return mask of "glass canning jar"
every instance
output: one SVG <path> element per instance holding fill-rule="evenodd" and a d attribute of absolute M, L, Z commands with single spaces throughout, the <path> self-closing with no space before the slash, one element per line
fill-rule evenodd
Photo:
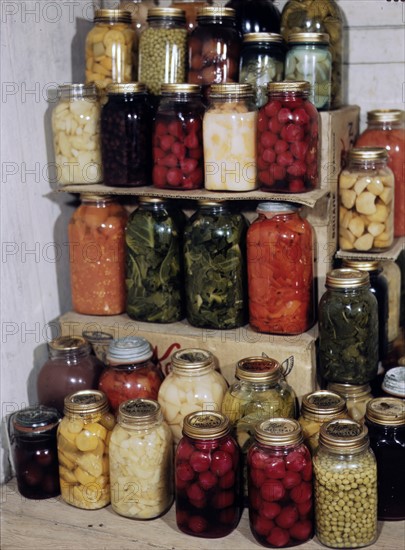
<path fill-rule="evenodd" d="M 189 33 L 193 31 L 197 24 L 197 15 L 199 10 L 212 4 L 212 0 L 204 1 L 206 0 L 172 0 L 171 7 L 184 10 L 186 15 L 186 26 Z"/>
<path fill-rule="evenodd" d="M 290 547 L 305 543 L 313 536 L 313 503 L 311 455 L 303 440 L 300 424 L 296 420 L 283 418 L 271 418 L 256 424 L 254 441 L 248 452 L 248 487 L 250 528 L 256 540 L 263 546 L 270 548 Z"/>
<path fill-rule="evenodd" d="M 348 412 L 351 418 L 359 422 L 363 422 L 365 415 L 367 403 L 373 398 L 370 385 L 368 384 L 357 385 L 340 383 L 330 383 L 326 386 L 329 391 L 337 393 L 345 399 Z"/>
<path fill-rule="evenodd" d="M 387 333 L 388 347 L 392 349 L 394 341 L 399 337 L 400 318 L 401 290 L 401 272 L 400 268 L 396 262 L 391 260 L 383 260 L 378 263 L 382 269 L 382 277 L 386 280 L 388 289 L 388 320 Z"/>
<path fill-rule="evenodd" d="M 183 435 L 177 447 L 175 456 L 176 520 L 178 528 L 184 533 L 194 536 L 208 538 L 219 538 L 230 534 L 236 527 L 240 517 L 241 508 L 239 474 L 239 448 L 230 433 L 229 421 L 227 417 L 218 412 L 206 411 L 197 411 L 189 414 L 184 418 Z"/>
<path fill-rule="evenodd" d="M 320 431 L 319 446 L 313 459 L 315 506 L 315 531 L 320 543 L 333 548 L 352 548 L 372 545 L 377 539 L 377 469 L 375 456 L 370 447 L 367 426 L 350 419 L 336 419 L 323 424 Z"/>
<path fill-rule="evenodd" d="M 235 10 L 235 14 L 238 30 L 244 35 L 247 33 L 265 32 L 280 33 L 280 12 L 276 3 L 272 0 L 229 0 L 225 5 Z"/>
<path fill-rule="evenodd" d="M 162 408 L 163 414 L 173 433 L 174 444 L 177 445 L 182 436 L 183 422 L 184 417 L 191 412 L 201 410 L 220 411 L 223 398 L 228 386 L 226 381 L 222 374 L 216 370 L 214 357 L 209 351 L 196 348 L 186 348 L 173 353 L 171 357 L 172 370 L 166 377 L 161 385 L 158 396 L 158 401 Z"/>
<path fill-rule="evenodd" d="M 111 504 L 114 511 L 120 515 L 128 518 L 144 520 L 159 517 L 167 511 L 173 502 L 173 448 L 171 431 L 163 417 L 160 405 L 153 399 L 130 399 L 120 404 L 117 422 L 111 434 L 109 450 L 110 466 Z"/>

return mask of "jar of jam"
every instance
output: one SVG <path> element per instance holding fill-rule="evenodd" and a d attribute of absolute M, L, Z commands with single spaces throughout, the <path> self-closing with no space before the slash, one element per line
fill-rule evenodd
<path fill-rule="evenodd" d="M 60 481 L 62 499 L 69 504 L 78 508 L 92 510 L 102 508 L 110 503 L 109 460 L 109 444 L 110 434 L 115 424 L 114 416 L 110 413 L 107 398 L 102 392 L 95 390 L 84 390 L 68 395 L 65 399 L 64 416 L 58 427 L 57 439 Z"/>
<path fill-rule="evenodd" d="M 197 14 L 199 10 L 212 4 L 212 0 L 207 1 L 203 0 L 172 0 L 171 7 L 184 10 L 186 15 L 186 26 L 189 33 L 193 31 L 197 24 Z"/>
<path fill-rule="evenodd" d="M 113 412 L 117 413 L 120 404 L 127 400 L 139 398 L 157 399 L 160 386 L 164 377 L 160 369 L 152 360 L 153 350 L 151 345 L 144 337 L 129 336 L 111 341 L 107 354 L 107 366 L 100 378 L 98 389 L 105 393 Z"/>
<path fill-rule="evenodd" d="M 210 104 L 204 115 L 203 126 L 204 159 L 205 165 L 205 189 L 212 191 L 230 191 L 237 192 L 254 190 L 257 186 L 256 149 L 257 119 L 257 109 L 254 101 L 253 90 L 250 84 L 220 84 L 211 86 Z"/>
<path fill-rule="evenodd" d="M 347 164 L 339 176 L 339 245 L 342 250 L 362 252 L 380 252 L 386 250 L 393 244 L 394 226 L 394 178 L 393 173 L 387 165 L 388 154 L 385 148 L 369 147 L 357 147 L 349 150 L 347 154 Z"/>
<path fill-rule="evenodd" d="M 128 518 L 145 520 L 159 517 L 167 511 L 173 502 L 173 450 L 171 430 L 164 420 L 160 406 L 154 399 L 131 399 L 121 403 L 116 424 L 111 435 L 109 450 L 110 465 L 111 501 L 113 510 L 120 515 Z"/>
<path fill-rule="evenodd" d="M 363 422 L 364 420 L 367 404 L 373 397 L 371 393 L 371 388 L 369 384 L 356 385 L 340 383 L 329 383 L 327 387 L 329 391 L 337 393 L 345 399 L 349 416 L 353 419 L 359 422 Z"/>
<path fill-rule="evenodd" d="M 301 334 L 313 325 L 315 316 L 313 260 L 313 230 L 307 219 L 301 218 L 298 205 L 283 202 L 264 202 L 257 205 L 258 216 L 249 227 L 247 237 L 248 285 L 249 309 L 249 322 L 256 331 L 275 334 Z"/>
<path fill-rule="evenodd" d="M 195 348 L 186 348 L 173 353 L 171 357 L 171 364 L 172 370 L 163 381 L 159 390 L 158 401 L 162 408 L 163 414 L 172 431 L 174 444 L 177 445 L 182 436 L 183 422 L 184 417 L 191 412 L 201 410 L 220 411 L 223 398 L 228 386 L 227 382 L 221 373 L 216 370 L 214 356 L 207 350 Z"/>
<path fill-rule="evenodd" d="M 84 338 L 80 337 L 61 336 L 54 339 L 48 343 L 49 358 L 40 369 L 37 380 L 37 389 L 38 401 L 41 405 L 55 408 L 62 414 L 64 409 L 64 400 L 67 395 L 78 390 L 96 389 L 104 366 L 102 362 L 91 353 L 91 346 Z"/>
<path fill-rule="evenodd" d="M 183 436 L 177 447 L 175 458 L 175 492 L 176 522 L 178 527 L 183 533 L 194 536 L 208 538 L 219 538 L 230 534 L 236 527 L 240 517 L 241 510 L 239 476 L 239 448 L 230 433 L 229 419 L 219 412 L 205 411 L 198 411 L 188 414 L 184 419 Z"/>
<path fill-rule="evenodd" d="M 262 32 L 280 33 L 280 12 L 276 3 L 272 0 L 229 0 L 225 5 L 235 10 L 235 15 L 238 29 L 242 34 Z"/>
<path fill-rule="evenodd" d="M 318 309 L 319 341 L 319 375 L 327 382 L 334 382 L 352 384 L 365 384 L 371 381 L 377 375 L 378 365 L 379 344 L 378 333 L 378 302 L 370 290 L 369 273 L 347 268 L 339 268 L 327 273 L 325 285 L 327 289 L 321 298 Z"/>
<path fill-rule="evenodd" d="M 309 191 L 318 187 L 319 183 L 318 171 L 319 131 L 319 115 L 317 109 L 309 99 L 311 87 L 309 82 L 303 81 L 284 81 L 280 82 L 269 82 L 268 87 L 268 101 L 259 111 L 258 120 L 257 157 L 258 183 L 264 190 L 288 193 L 299 193 Z"/>
<path fill-rule="evenodd" d="M 248 452 L 248 489 L 250 530 L 259 544 L 268 548 L 292 547 L 304 543 L 313 537 L 313 528 L 312 462 L 310 452 L 303 442 L 301 427 L 296 420 L 284 418 L 270 418 L 257 424 L 255 428 L 255 440 Z"/>
<path fill-rule="evenodd" d="M 71 217 L 68 228 L 72 303 L 75 312 L 86 315 L 116 315 L 125 311 L 126 290 L 125 285 L 125 229 L 128 217 L 125 208 L 111 196 L 87 194 L 80 194 L 81 203 Z"/>
<path fill-rule="evenodd" d="M 39 405 L 20 410 L 9 417 L 9 432 L 14 469 L 16 473 L 17 484 L 19 493 L 24 497 L 31 499 L 43 499 L 55 497 L 60 494 L 56 435 L 61 416 L 56 409 Z"/>
<path fill-rule="evenodd" d="M 182 190 L 198 189 L 204 186 L 204 167 L 202 133 L 202 126 L 203 114 L 205 109 L 201 99 L 201 91 L 199 86 L 190 84 L 162 84 L 162 96 L 155 117 L 153 127 L 153 162 L 152 183 L 157 188 L 163 188 Z"/>

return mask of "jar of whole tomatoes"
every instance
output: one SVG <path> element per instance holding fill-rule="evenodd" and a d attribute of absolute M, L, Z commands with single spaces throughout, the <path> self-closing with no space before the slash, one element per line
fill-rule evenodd
<path fill-rule="evenodd" d="M 72 215 L 68 228 L 72 301 L 74 311 L 86 315 L 116 315 L 125 311 L 126 290 L 125 285 L 125 229 L 128 216 L 125 208 L 110 196 L 91 194 L 81 194 L 81 204 Z"/>
<path fill-rule="evenodd" d="M 220 413 L 209 411 L 198 411 L 188 414 L 184 419 L 183 436 L 177 447 L 175 456 L 176 520 L 179 530 L 189 535 L 207 538 L 219 538 L 230 534 L 236 527 L 240 517 L 241 504 L 240 500 L 239 467 L 239 447 L 231 435 L 228 418 Z"/>
<path fill-rule="evenodd" d="M 107 353 L 107 366 L 100 378 L 98 388 L 106 394 L 111 408 L 114 413 L 118 412 L 119 405 L 123 402 L 130 399 L 141 398 L 157 399 L 159 389 L 164 377 L 162 371 L 152 360 L 153 350 L 151 345 L 145 338 L 134 336 L 129 336 L 114 340 L 110 344 Z"/>
<path fill-rule="evenodd" d="M 248 452 L 248 491 L 250 528 L 256 540 L 263 546 L 270 548 L 276 548 L 296 546 L 309 540 L 313 534 L 312 462 L 310 452 L 304 443 L 300 425 L 295 419 L 271 418 L 257 424 L 254 431 L 255 439 Z"/>
<path fill-rule="evenodd" d="M 313 326 L 315 315 L 313 262 L 314 244 L 313 230 L 307 219 L 301 218 L 298 205 L 282 202 L 265 202 L 259 204 L 257 208 L 258 218 L 249 226 L 247 238 L 248 287 L 249 321 L 253 328 L 259 332 L 278 334 L 301 334 Z"/>
<path fill-rule="evenodd" d="M 318 187 L 319 183 L 318 165 L 319 139 L 319 115 L 317 109 L 309 100 L 310 88 L 310 83 L 305 81 L 284 81 L 280 82 L 269 82 L 268 87 L 268 101 L 258 112 L 257 158 L 258 183 L 265 190 L 288 193 L 299 193 L 312 190 Z"/>

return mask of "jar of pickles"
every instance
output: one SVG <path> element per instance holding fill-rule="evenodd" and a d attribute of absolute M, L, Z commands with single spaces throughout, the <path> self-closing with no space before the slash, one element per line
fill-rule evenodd
<path fill-rule="evenodd" d="M 214 356 L 207 350 L 195 348 L 186 348 L 172 353 L 171 362 L 172 371 L 166 376 L 159 390 L 158 401 L 162 408 L 164 416 L 172 431 L 175 446 L 180 440 L 182 435 L 183 421 L 186 415 L 194 411 L 203 410 L 220 411 L 223 398 L 228 386 L 224 377 L 215 368 Z"/>
<path fill-rule="evenodd" d="M 125 311 L 126 290 L 125 285 L 125 229 L 128 217 L 125 208 L 111 196 L 91 194 L 80 194 L 81 204 L 72 215 L 68 228 L 71 284 L 71 289 L 73 308 L 75 312 L 86 315 L 116 315 Z"/>
<path fill-rule="evenodd" d="M 277 3 L 272 0 L 229 0 L 225 5 L 235 10 L 235 14 L 238 30 L 244 35 L 248 33 L 267 32 L 276 33 L 280 33 L 280 12 L 277 6 Z"/>
<path fill-rule="evenodd" d="M 329 383 L 327 387 L 329 391 L 337 393 L 345 399 L 346 404 L 349 415 L 351 418 L 359 422 L 363 422 L 365 415 L 367 403 L 374 397 L 371 394 L 371 388 L 369 384 L 356 385 L 340 383 Z"/>
<path fill-rule="evenodd" d="M 95 390 L 84 390 L 68 395 L 65 399 L 64 416 L 58 427 L 57 439 L 61 495 L 63 500 L 74 507 L 90 510 L 102 508 L 110 503 L 109 460 L 109 444 L 110 434 L 115 424 L 114 416 L 110 413 L 107 398 L 102 392 Z"/>
<path fill-rule="evenodd" d="M 257 424 L 254 431 L 254 441 L 248 452 L 248 485 L 250 529 L 258 543 L 268 548 L 277 548 L 297 546 L 309 540 L 313 534 L 313 518 L 312 467 L 311 456 L 308 449 L 304 444 L 300 425 L 296 420 L 284 418 L 270 418 Z"/>
<path fill-rule="evenodd" d="M 145 520 L 158 517 L 168 510 L 173 501 L 173 450 L 171 430 L 164 420 L 160 406 L 154 399 L 130 399 L 120 405 L 116 424 L 111 435 L 109 451 L 110 464 L 111 504 L 114 511 L 120 515 L 128 518 Z"/>
<path fill-rule="evenodd" d="M 230 433 L 229 419 L 220 413 L 209 411 L 199 411 L 188 414 L 184 419 L 183 436 L 177 447 L 175 456 L 176 516 L 177 526 L 183 533 L 194 536 L 208 538 L 219 538 L 230 534 L 236 527 L 240 517 L 241 509 L 239 475 L 239 448 Z"/>
<path fill-rule="evenodd" d="M 320 543 L 332 548 L 351 548 L 369 546 L 377 540 L 377 474 L 376 459 L 370 447 L 367 427 L 351 419 L 336 419 L 323 424 L 320 431 L 319 446 L 313 459 L 315 502 L 315 531 Z"/>

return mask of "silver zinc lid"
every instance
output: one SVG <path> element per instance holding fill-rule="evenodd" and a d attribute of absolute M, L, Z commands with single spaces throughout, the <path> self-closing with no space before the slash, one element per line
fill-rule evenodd
<path fill-rule="evenodd" d="M 142 337 L 133 336 L 129 336 L 123 338 L 112 340 L 107 351 L 107 360 L 116 364 L 123 363 L 140 362 L 148 360 L 152 356 L 153 352 L 152 347 L 149 341 Z"/>

